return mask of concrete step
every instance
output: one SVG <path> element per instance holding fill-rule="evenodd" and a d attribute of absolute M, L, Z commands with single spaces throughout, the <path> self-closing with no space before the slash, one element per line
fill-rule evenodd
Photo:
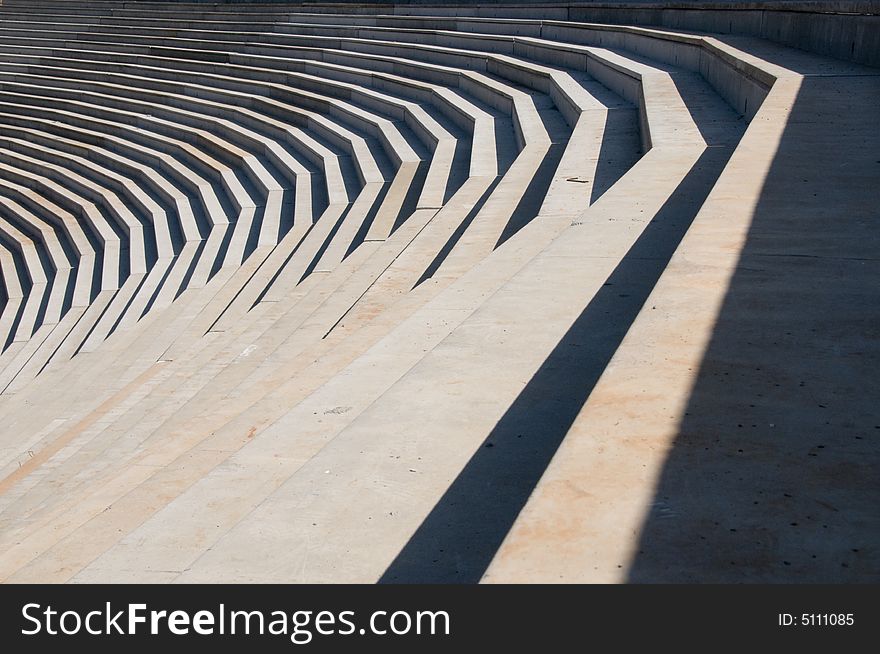
<path fill-rule="evenodd" d="M 334 440 L 333 436 L 337 433 L 331 426 L 324 426 L 322 421 L 327 420 L 328 410 L 335 408 L 327 406 L 327 402 L 329 398 L 356 396 L 355 389 L 368 389 L 373 387 L 373 383 L 364 383 L 363 374 L 375 379 L 376 373 L 384 368 L 377 368 L 373 360 L 364 360 L 357 369 L 362 372 L 360 377 L 345 377 L 345 393 L 340 389 L 332 388 L 328 389 L 328 394 L 323 396 L 313 404 L 307 403 L 300 405 L 290 417 L 290 422 L 283 420 L 276 427 L 261 435 L 262 440 L 254 440 L 252 444 L 262 443 L 261 447 L 266 447 L 275 452 L 285 451 L 284 465 L 280 466 L 281 462 L 274 458 L 266 462 L 271 464 L 274 472 L 271 478 L 273 486 L 279 484 L 295 470 L 303 470 L 312 466 L 316 469 L 324 465 L 331 465 L 322 458 L 330 455 L 325 454 L 328 448 L 338 451 L 342 448 L 333 448 L 338 439 L 351 430 L 358 430 L 358 426 L 363 424 L 364 415 L 370 415 L 383 400 L 390 409 L 392 402 L 391 398 L 384 400 L 391 391 L 387 391 L 380 399 L 372 404 L 365 414 L 360 414 L 357 420 L 347 427 L 343 418 L 333 422 L 342 429 Z M 222 518 L 221 529 L 216 532 L 217 536 L 221 536 L 229 529 L 228 535 L 216 542 L 211 543 L 211 549 L 208 553 L 203 549 L 193 550 L 191 545 L 189 549 L 179 550 L 176 555 L 168 545 L 169 540 L 161 543 L 156 539 L 155 562 L 149 566 L 145 566 L 145 570 L 154 569 L 159 569 L 157 564 L 161 561 L 165 563 L 173 562 L 173 567 L 164 567 L 163 570 L 176 570 L 181 573 L 188 569 L 180 579 L 186 579 L 191 575 L 198 575 L 199 571 L 210 567 L 210 561 L 213 551 L 218 548 L 224 549 L 226 543 L 240 530 L 245 529 L 248 522 L 247 518 L 237 526 L 234 527 L 236 521 L 241 520 L 242 511 L 246 512 L 261 502 L 260 506 L 264 506 L 268 503 L 272 504 L 277 493 L 267 496 L 271 499 L 266 500 L 266 493 L 272 490 L 271 485 L 267 488 L 264 483 L 254 499 L 246 498 L 234 503 L 238 512 Z M 212 474 L 198 484 L 198 489 L 184 495 L 179 502 L 172 503 L 167 511 L 157 514 L 157 518 L 147 523 L 138 533 L 147 533 L 152 534 L 156 525 L 161 523 L 165 516 L 175 515 L 180 511 L 186 511 L 187 505 L 191 509 L 194 504 L 200 504 L 199 499 L 207 489 L 214 490 L 216 481 L 225 476 L 229 481 L 229 473 L 235 474 L 233 470 L 241 470 L 241 462 L 247 461 L 249 465 L 259 465 L 255 462 L 261 458 L 265 461 L 255 450 L 254 454 L 257 458 L 248 457 L 242 449 L 243 454 L 237 457 L 235 461 L 218 469 L 216 477 Z M 367 445 L 367 441 L 362 441 L 356 451 L 363 452 L 365 446 L 370 452 L 375 451 L 377 455 L 370 457 L 370 465 L 382 465 L 381 458 L 388 458 L 389 452 L 392 457 L 386 467 L 390 466 L 398 468 L 402 465 L 394 456 L 396 448 L 387 448 L 387 443 L 371 445 Z M 87 568 L 82 575 L 81 579 L 98 578 L 110 567 L 114 567 L 114 574 L 126 575 L 126 573 L 114 566 L 113 561 L 115 560 L 113 554 L 108 553 L 103 561 L 99 559 L 91 568 Z M 441 306 L 443 302 L 452 302 L 454 306 L 467 306 L 461 303 L 462 287 L 467 285 L 461 284 L 463 286 L 438 297 L 437 303 Z M 400 343 L 413 342 L 419 344 L 423 343 L 423 339 L 413 339 L 409 341 L 399 331 L 392 336 L 389 336 L 386 342 L 386 347 L 393 347 L 387 344 L 394 343 L 393 351 L 398 352 Z M 429 469 L 433 470 L 433 466 L 437 464 L 442 458 L 439 454 L 432 460 L 432 464 L 414 463 L 416 457 L 413 457 L 413 461 L 408 461 L 403 465 L 409 465 L 419 472 Z M 330 467 L 324 467 L 317 473 L 323 475 L 326 469 L 331 469 L 330 476 L 334 473 L 348 475 L 346 469 L 351 462 L 350 458 L 348 464 L 342 464 L 338 461 Z M 372 429 L 370 439 L 384 440 L 403 437 L 395 431 L 386 435 L 380 430 Z M 300 512 L 295 512 L 288 517 L 297 520 L 297 515 L 310 520 L 309 526 L 313 527 L 314 517 L 318 514 L 309 512 L 307 516 Z M 291 567 L 286 567 L 274 578 L 297 578 Z M 479 279 L 492 280 L 491 269 L 487 260 L 486 266 L 480 272 Z M 315 569 L 310 569 L 302 578 L 323 578 L 320 573 L 314 570 L 320 570 L 320 555 L 318 565 Z M 477 284 L 473 291 L 475 298 L 485 299 L 485 285 Z M 502 257 L 505 253 L 511 260 L 515 260 L 513 247 L 509 247 L 498 251 L 497 256 Z M 295 442 L 285 435 L 292 433 L 288 425 L 298 424 L 296 432 L 299 436 Z M 340 505 L 334 503 L 331 497 L 321 494 L 326 501 L 319 498 L 314 501 L 339 507 L 341 509 Z M 297 553 L 292 552 L 284 558 L 292 560 L 305 553 L 305 550 L 297 549 Z M 381 545 L 371 546 L 371 553 L 365 556 L 376 557 L 377 549 L 381 551 Z M 386 546 L 389 551 L 395 552 L 401 547 L 388 542 Z M 394 400 L 397 412 L 401 412 L 402 406 L 399 401 L 399 397 L 395 395 Z M 249 572 L 236 578 L 257 578 L 258 574 Z M 360 520 L 356 528 L 371 531 L 369 522 L 364 526 Z M 363 515 L 363 521 L 369 517 L 382 519 L 377 513 L 374 517 L 369 509 L 367 513 Z M 437 350 L 436 346 L 422 361 L 426 362 L 433 357 Z M 401 379 L 405 379 L 421 366 L 427 364 L 417 364 L 410 373 Z M 412 325 L 411 330 L 419 322 L 415 319 L 409 323 L 404 323 L 408 327 Z M 310 431 L 315 434 L 311 438 L 303 439 L 303 435 Z M 418 402 L 420 411 L 424 412 L 427 408 L 424 403 Z M 445 312 L 441 312 L 438 316 L 452 316 L 448 308 Z M 436 448 L 438 444 L 443 442 L 444 438 L 438 438 L 432 447 Z M 469 310 L 464 310 L 460 317 L 463 318 L 470 314 Z M 377 489 L 385 499 L 389 500 L 388 494 Z M 328 515 L 328 522 L 323 519 L 317 524 L 324 525 L 331 520 Z M 140 578 L 148 578 L 149 573 L 141 573 Z M 450 453 L 448 448 L 443 448 L 445 457 Z M 421 422 L 421 426 L 416 430 L 421 431 L 425 429 L 425 425 Z M 482 347 L 486 347 L 486 343 L 481 337 L 480 342 Z M 350 567 L 342 574 L 352 574 Z M 303 423 L 305 419 L 314 427 L 310 427 Z M 374 492 L 368 487 L 363 492 L 370 493 Z M 125 550 L 125 545 L 120 545 L 119 552 Z M 182 534 L 182 542 L 186 542 L 186 535 Z M 323 411 L 307 410 L 314 409 L 322 407 Z M 310 551 L 308 556 L 314 556 L 316 552 Z M 388 474 L 383 474 L 382 479 L 388 479 Z M 385 454 L 380 457 L 379 450 L 383 450 Z M 341 523 L 337 523 L 334 517 L 333 521 L 341 528 Z M 457 392 L 453 394 L 456 398 L 460 397 Z M 419 395 L 410 395 L 411 400 Z M 237 560 L 236 569 L 241 569 Z M 443 477 L 448 479 L 447 473 L 443 473 Z M 517 240 L 512 240 L 510 244 L 512 246 Z M 535 338 L 535 332 L 532 332 L 531 338 Z M 286 533 L 284 539 L 292 536 Z M 413 408 L 413 414 L 417 414 L 417 410 Z M 365 483 L 370 484 L 369 480 L 364 479 Z M 405 476 L 418 473 L 406 473 Z M 430 311 L 427 306 L 424 311 Z M 215 514 L 211 517 L 221 517 Z M 387 528 L 387 523 L 382 526 Z M 261 540 L 261 545 L 266 543 Z M 567 260 L 565 264 L 571 264 Z M 375 356 L 379 356 L 378 350 Z M 324 445 L 329 441 L 330 445 Z M 449 437 L 448 432 L 445 437 Z"/>
<path fill-rule="evenodd" d="M 77 261 L 67 253 L 51 224 L 43 220 L 37 215 L 14 199 L 0 192 L 0 214 L 5 222 L 16 227 L 20 233 L 28 235 L 37 251 L 49 286 L 46 302 L 42 309 L 40 324 L 55 325 L 70 305 L 70 297 L 77 282 L 74 267 Z"/>
<path fill-rule="evenodd" d="M 815 396 L 816 389 L 843 389 L 866 372 L 856 364 L 842 363 L 840 350 L 820 345 L 833 331 L 820 326 L 828 309 L 839 327 L 853 310 L 866 320 L 861 275 L 872 274 L 864 267 L 829 261 L 845 251 L 856 258 L 873 246 L 870 239 L 852 237 L 863 230 L 868 187 L 856 176 L 829 173 L 843 160 L 864 170 L 877 148 L 874 133 L 857 127 L 871 123 L 871 111 L 862 100 L 879 92 L 876 73 L 829 61 L 818 63 L 807 54 L 740 40 L 738 47 L 755 48 L 776 80 L 694 222 L 645 302 L 657 310 L 640 313 L 568 430 L 565 438 L 487 569 L 484 581 L 641 582 L 761 582 L 781 578 L 788 566 L 815 580 L 859 579 L 839 564 L 860 516 L 870 515 L 869 501 L 858 488 L 865 478 L 855 465 L 847 503 L 825 507 L 830 498 L 847 492 L 837 483 L 826 485 L 815 476 L 840 464 L 839 457 L 870 457 L 861 440 L 817 414 L 816 401 L 837 406 L 847 415 L 858 415 L 849 393 Z M 831 196 L 853 202 L 831 232 L 824 228 Z M 638 393 L 645 410 L 620 411 L 620 394 Z M 822 443 L 833 455 L 820 462 L 805 454 L 811 443 Z M 851 102 L 845 111 L 831 99 L 843 95 Z M 789 313 L 802 296 L 810 309 Z M 806 515 L 805 529 L 791 530 Z M 781 511 L 776 497 L 786 499 Z"/>
<path fill-rule="evenodd" d="M 0 192 L 27 207 L 29 211 L 39 213 L 42 220 L 47 221 L 52 227 L 73 268 L 77 269 L 76 280 L 70 300 L 71 306 L 87 306 L 94 291 L 99 288 L 103 275 L 101 271 L 100 260 L 96 258 L 96 253 L 87 233 L 76 216 L 33 188 L 38 180 L 5 166 L 0 166 L 0 170 L 7 174 L 8 178 L 0 182 Z"/>
<path fill-rule="evenodd" d="M 78 312 L 60 311 L 9 354 L 0 379 L 15 394 L 2 400 L 10 429 L 29 434 L 25 443 L 2 436 L 0 576 L 13 581 L 413 581 L 478 581 L 568 427 L 535 442 L 542 426 L 579 411 L 593 385 L 607 395 L 600 378 L 630 326 L 651 343 L 651 289 L 693 221 L 709 240 L 719 229 L 709 223 L 737 184 L 726 176 L 728 159 L 771 150 L 773 138 L 740 143 L 751 116 L 779 127 L 796 83 L 749 43 L 649 29 L 552 21 L 306 14 L 285 9 L 123 8 L 110 4 L 72 10 L 0 10 L 9 19 L 0 30 L 0 93 L 39 130 L 8 112 L 0 117 L 0 133 L 9 151 L 0 153 L 0 202 L 20 225 L 40 223 L 22 174 L 73 185 L 88 203 L 115 192 L 140 224 L 179 219 L 178 196 L 207 214 L 249 197 L 256 208 L 274 192 L 311 193 L 295 218 L 246 217 L 265 224 L 251 252 L 209 265 L 205 234 L 176 248 Z M 592 470 L 588 433 L 576 421 L 547 489 Z M 37 242 L 48 258 L 73 243 L 61 220 L 71 205 L 57 202 Z M 31 297 L 9 280 L 0 324 L 19 322 Z M 72 360 L 54 359 L 78 329 L 90 329 Z M 21 245 L 7 250 L 3 268 L 32 269 Z M 531 516 L 558 515 L 568 504 L 551 493 Z M 27 404 L 56 387 L 52 411 L 35 417 Z M 505 575 L 525 574 L 515 555 L 529 545 L 512 542 Z M 639 351 L 620 350 L 618 366 L 642 371 Z M 155 275 L 172 268 L 201 271 L 166 284 Z M 596 361 L 581 372 L 569 368 L 578 347 Z M 689 377 L 672 361 L 671 394 Z M 137 304 L 158 288 L 171 289 L 160 303 Z M 630 516 L 640 495 L 618 491 Z M 602 408 L 591 398 L 584 407 L 601 424 Z M 87 326 L 96 301 L 104 302 L 102 316 Z M 31 161 L 46 161 L 58 171 L 41 173 Z M 739 189 L 754 196 L 760 174 Z M 206 209 L 211 191 L 221 206 Z M 615 554 L 631 546 L 617 538 Z"/>

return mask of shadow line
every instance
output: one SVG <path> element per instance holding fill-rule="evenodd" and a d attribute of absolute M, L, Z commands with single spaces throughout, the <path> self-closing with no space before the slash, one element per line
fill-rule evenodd
<path fill-rule="evenodd" d="M 730 155 L 729 148 L 708 148 L 594 297 L 542 365 L 380 579 L 378 583 L 475 583 L 479 581 L 595 384 L 652 289 Z"/>
<path fill-rule="evenodd" d="M 880 581 L 880 449 L 880 396 L 877 383 L 880 357 L 880 237 L 877 227 L 877 190 L 880 186 L 880 139 L 871 112 L 880 100 L 878 78 L 804 77 L 755 209 L 749 231 L 703 358 L 675 440 L 667 458 L 628 573 L 629 582 L 654 583 L 828 583 Z"/>

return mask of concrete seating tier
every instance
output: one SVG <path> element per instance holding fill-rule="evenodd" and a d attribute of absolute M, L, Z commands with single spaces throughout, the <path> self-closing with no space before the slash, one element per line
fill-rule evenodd
<path fill-rule="evenodd" d="M 801 88 L 846 89 L 857 117 L 877 98 L 877 71 L 750 38 L 548 19 L 456 16 L 450 7 L 416 16 L 376 15 L 346 6 L 4 0 L 0 13 L 0 579 L 8 581 L 292 582 L 625 580 L 692 580 L 657 553 L 644 570 L 636 565 L 640 525 L 676 433 L 718 317 L 726 315 L 724 293 L 745 265 L 738 258 L 757 208 L 784 214 L 785 201 L 768 179 L 777 163 L 813 175 L 781 146 Z M 825 142 L 839 162 L 870 150 L 848 125 L 839 143 Z M 785 239 L 770 230 L 757 257 L 788 257 Z M 843 183 L 862 226 L 867 191 Z M 732 409 L 721 406 L 700 428 L 721 433 Z M 798 564 L 808 579 L 838 580 L 811 559 Z M 855 524 L 872 510 L 867 497 L 851 503 Z M 720 353 L 747 367 L 759 352 Z M 728 579 L 705 552 L 708 579 Z M 835 119 L 825 114 L 815 133 L 831 135 Z M 777 578 L 753 561 L 755 579 Z M 804 203 L 806 221 L 823 218 Z M 753 527 L 773 513 L 749 515 Z"/>

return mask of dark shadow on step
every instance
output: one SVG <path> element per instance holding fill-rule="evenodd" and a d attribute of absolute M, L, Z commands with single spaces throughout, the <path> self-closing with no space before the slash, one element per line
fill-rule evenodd
<path fill-rule="evenodd" d="M 8 253 L 13 261 L 14 271 L 3 271 L 7 275 L 15 275 L 18 279 L 18 283 L 21 289 L 23 297 L 22 297 L 14 319 L 10 325 L 5 341 L 1 344 L 3 349 L 9 347 L 13 341 L 19 325 L 23 316 L 25 306 L 29 295 L 31 291 L 31 283 L 30 278 L 27 273 L 27 267 L 24 258 L 18 250 L 14 242 L 0 235 L 0 244 Z"/>
<path fill-rule="evenodd" d="M 627 578 L 632 582 L 770 582 L 880 582 L 880 394 L 877 383 L 880 360 L 880 239 L 876 195 L 880 184 L 880 137 L 872 111 L 880 102 L 878 78 L 804 78 L 803 83 L 759 198 L 743 249 L 702 361 L 675 441 L 666 461 Z"/>
<path fill-rule="evenodd" d="M 511 215 L 493 249 L 498 248 L 538 215 L 565 149 L 567 142 L 551 145 L 542 160 L 540 165 L 531 179 L 520 200 Z"/>
<path fill-rule="evenodd" d="M 730 149 L 712 148 L 704 153 L 601 288 L 516 399 L 450 487 L 380 579 L 380 583 L 474 583 L 478 582 L 598 379 L 655 284 L 729 156 Z"/>
<path fill-rule="evenodd" d="M 465 233 L 467 229 L 481 210 L 502 178 L 496 177 L 485 192 L 481 195 L 479 199 L 464 218 L 456 229 L 414 285 L 413 289 L 417 287 L 432 277 L 437 271 L 459 241 Z"/>
<path fill-rule="evenodd" d="M 638 120 L 636 109 L 631 107 L 608 109 L 591 193 L 590 204 L 594 203 L 628 170 L 637 162 L 641 155 L 641 146 L 639 141 Z"/>
<path fill-rule="evenodd" d="M 392 234 L 417 210 L 419 198 L 423 190 L 430 164 L 428 160 L 421 160 L 408 190 L 405 198 L 399 210 L 390 232 Z M 346 256 L 350 253 L 354 249 L 350 249 Z M 360 240 L 364 240 L 366 233 Z"/>

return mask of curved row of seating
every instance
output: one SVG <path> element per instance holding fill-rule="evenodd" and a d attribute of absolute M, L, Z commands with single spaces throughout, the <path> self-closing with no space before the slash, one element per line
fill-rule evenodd
<path fill-rule="evenodd" d="M 286 6 L 7 2 L 0 7 L 0 296 L 0 411 L 0 578 L 11 580 L 378 580 L 558 342 L 639 243 L 670 256 L 755 122 L 777 120 L 800 75 L 749 51 L 748 44 L 654 29 L 547 21 L 321 14 Z M 622 292 L 613 310 L 639 312 L 638 297 Z M 50 410 L 33 412 L 33 405 L 48 396 Z"/>
<path fill-rule="evenodd" d="M 386 223 L 390 222 L 388 216 L 393 216 L 392 212 L 386 210 L 385 212 L 386 216 L 384 220 L 385 224 Z M 342 246 L 337 245 L 336 250 L 339 250 L 345 247 L 345 242 L 342 242 Z M 289 265 L 286 267 L 288 272 L 295 268 Z M 138 315 L 136 311 L 132 311 L 127 315 Z M 432 184 L 426 188 L 437 188 Z M 323 221 L 327 224 L 330 224 L 332 222 L 328 220 L 329 221 Z M 337 259 L 339 257 L 339 253 L 337 251 L 336 255 Z M 356 227 L 357 223 L 351 223 Z M 52 71 L 55 72 L 57 71 L 57 68 Z M 349 231 L 351 231 L 352 227 L 349 227 Z M 388 230 L 387 229 L 387 224 L 384 229 Z M 374 226 L 373 230 L 374 232 L 376 228 Z M 92 338 L 93 342 L 95 340 L 93 336 Z M 400 195 L 400 192 L 395 195 Z M 399 153 L 397 158 L 399 159 Z M 434 180 L 428 180 L 432 182 Z M 442 189 L 442 186 L 438 187 Z M 341 241 L 337 241 L 338 244 Z M 326 257 L 327 255 L 323 255 Z M 205 260 L 203 257 L 203 261 Z M 391 194 L 394 195 L 396 194 Z"/>
<path fill-rule="evenodd" d="M 225 108 L 231 128 L 248 109 L 266 125 L 265 115 L 284 125 L 302 125 L 323 136 L 327 147 L 344 145 L 355 166 L 343 171 L 344 183 L 358 177 L 362 191 L 374 190 L 356 211 L 361 196 L 351 196 L 341 225 L 320 214 L 301 244 L 269 270 L 268 289 L 254 289 L 233 315 L 235 321 L 207 322 L 220 316 L 209 312 L 190 339 L 177 338 L 169 357 L 175 365 L 159 372 L 148 387 L 150 391 L 111 425 L 94 425 L 75 437 L 72 457 L 53 482 L 74 497 L 83 488 L 153 451 L 170 458 L 191 448 L 196 423 L 222 425 L 244 410 L 258 415 L 267 402 L 266 392 L 307 363 L 310 351 L 334 353 L 326 344 L 329 331 L 350 351 L 345 364 L 490 253 L 509 229 L 541 217 L 538 243 L 545 243 L 600 195 L 591 188 L 606 144 L 593 115 L 623 106 L 622 162 L 612 161 L 608 186 L 636 160 L 639 144 L 651 143 L 655 155 L 689 150 L 696 156 L 706 145 L 691 115 L 700 115 L 696 100 L 701 82 L 690 74 L 691 92 L 670 108 L 667 96 L 681 94 L 668 71 L 618 53 L 593 50 L 585 60 L 603 68 L 605 89 L 583 71 L 556 70 L 505 53 L 416 47 L 408 58 L 397 41 L 275 35 L 238 41 L 241 35 L 215 29 L 190 33 L 183 27 L 155 34 L 143 23 L 123 30 L 125 19 L 115 20 L 112 32 L 86 25 L 79 31 L 54 17 L 51 25 L 4 25 L 9 46 L 24 48 L 4 56 L 5 69 L 32 48 L 40 51 L 8 76 L 20 84 L 33 77 L 42 86 L 40 97 L 71 97 L 84 106 L 80 114 L 107 116 L 103 103 L 131 112 L 132 118 L 103 123 L 113 137 L 134 120 L 138 128 L 189 110 L 188 123 Z M 338 264 L 379 194 L 380 170 L 363 138 L 370 135 L 361 122 L 350 130 L 327 119 L 345 116 L 349 125 L 379 101 L 352 106 L 321 98 L 331 74 L 346 80 L 349 94 L 355 73 L 367 69 L 353 81 L 380 81 L 385 94 L 406 84 L 405 100 L 424 102 L 441 127 L 456 135 L 471 133 L 469 175 L 430 203 L 418 203 L 402 226 L 420 230 L 415 241 L 409 229 L 385 249 L 375 245 L 375 217 L 358 250 L 373 246 L 377 252 L 364 260 L 352 257 L 340 273 L 303 285 L 305 272 L 335 272 L 326 255 L 334 248 Z M 219 200 L 212 206 L 202 198 L 223 183 L 193 183 L 199 172 L 217 170 L 221 164 L 193 166 L 184 173 L 181 153 L 166 174 L 187 199 L 199 198 L 202 215 L 223 215 Z M 129 137 L 139 161 L 156 162 L 147 174 L 159 177 L 160 158 L 146 159 L 142 148 L 156 145 L 176 124 L 170 121 Z M 186 83 L 174 68 L 178 60 L 206 59 L 212 64 Z M 582 157 L 583 139 L 572 142 L 572 131 L 581 117 L 592 127 L 592 157 Z M 385 161 L 400 165 L 413 157 L 389 148 L 392 123 L 385 119 Z M 236 67 L 218 65 L 210 51 L 237 52 Z M 15 515 L 29 507 L 16 493 L 9 493 L 7 511 Z M 98 365 L 86 378 L 127 380 Z M 26 494 L 32 501 L 48 499 L 49 486 L 38 484 Z M 634 140 L 636 113 L 624 107 L 641 103 L 642 138 Z M 310 389 L 339 370 L 339 362 L 320 375 L 308 374 Z M 369 325 L 360 347 L 354 342 L 351 325 Z M 379 236 L 387 236 L 400 217 L 391 214 Z M 400 298 L 402 294 L 423 282 L 427 273 L 432 284 Z M 527 191 L 532 205 L 513 218 Z M 214 397 L 232 400 L 218 416 Z M 219 337 L 197 338 L 208 323 Z M 554 180 L 567 146 L 570 151 L 565 169 Z M 256 298 L 267 308 L 243 313 Z M 732 111 L 727 119 L 736 134 L 739 123 Z M 36 445 L 48 444 L 56 434 L 50 431 Z M 376 258 L 383 266 L 380 274 L 369 264 Z M 71 54 L 76 56 L 78 68 L 66 66 Z M 498 41 L 487 39 L 479 45 L 494 47 Z M 56 517 L 63 506 L 53 506 L 49 514 Z M 302 299 L 290 302 L 299 285 Z"/>

